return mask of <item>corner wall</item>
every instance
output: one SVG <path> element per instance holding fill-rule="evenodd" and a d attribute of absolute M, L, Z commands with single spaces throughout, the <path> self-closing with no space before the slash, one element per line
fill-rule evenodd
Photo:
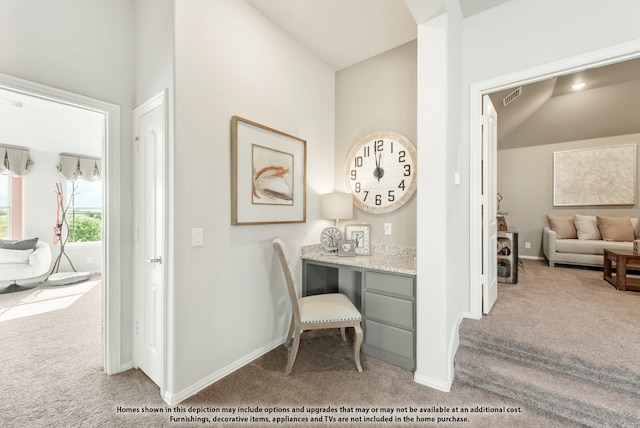
<path fill-rule="evenodd" d="M 288 243 L 290 260 L 299 282 L 301 277 L 300 243 L 318 243 L 321 229 L 330 223 L 319 219 L 319 195 L 334 190 L 334 72 L 311 55 L 285 33 L 244 1 L 228 0 L 192 0 L 175 4 L 175 111 L 174 238 L 175 268 L 173 298 L 174 328 L 173 401 L 183 399 L 281 343 L 288 327 L 289 315 L 288 303 L 281 272 L 273 255 L 271 239 L 278 235 Z M 231 226 L 231 205 L 230 119 L 234 114 L 307 141 L 306 223 L 244 226 Z M 191 247 L 191 228 L 204 228 L 204 246 Z"/>
<path fill-rule="evenodd" d="M 347 192 L 344 171 L 347 154 L 357 141 L 369 133 L 377 131 L 395 131 L 407 137 L 417 147 L 417 41 L 413 41 L 336 72 L 336 86 L 335 90 L 336 104 L 335 124 L 336 128 L 335 143 L 336 148 L 335 171 L 336 192 Z M 354 207 L 354 219 L 340 224 L 359 223 L 371 224 L 371 239 L 373 244 L 380 243 L 416 247 L 416 204 L 417 196 L 414 195 L 403 207 L 391 213 L 379 215 L 369 214 Z M 384 223 L 392 223 L 392 236 L 384 236 Z"/>

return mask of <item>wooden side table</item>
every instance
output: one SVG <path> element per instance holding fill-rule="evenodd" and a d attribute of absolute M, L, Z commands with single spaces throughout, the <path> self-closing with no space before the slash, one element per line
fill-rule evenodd
<path fill-rule="evenodd" d="M 640 278 L 631 277 L 627 277 L 627 268 L 628 264 L 640 265 L 640 253 L 629 250 L 620 250 L 604 249 L 604 258 L 603 262 L 604 270 L 604 279 L 610 283 L 619 290 L 623 291 L 630 290 L 640 291 Z M 612 272 L 612 265 L 615 261 L 615 277 Z"/>

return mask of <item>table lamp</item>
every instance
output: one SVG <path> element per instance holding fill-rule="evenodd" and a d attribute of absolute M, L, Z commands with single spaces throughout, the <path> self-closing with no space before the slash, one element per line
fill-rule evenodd
<path fill-rule="evenodd" d="M 331 219 L 335 220 L 335 226 L 338 226 L 340 220 L 348 220 L 353 218 L 353 196 L 349 193 L 332 193 L 330 194 L 321 195 L 321 217 L 327 219 Z"/>

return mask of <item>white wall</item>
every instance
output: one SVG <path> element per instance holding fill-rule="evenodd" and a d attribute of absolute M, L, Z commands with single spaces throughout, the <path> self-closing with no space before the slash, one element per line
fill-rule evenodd
<path fill-rule="evenodd" d="M 418 161 L 421 172 L 418 179 L 418 224 L 417 361 L 417 367 L 414 377 L 416 381 L 437 389 L 448 391 L 453 381 L 453 356 L 457 347 L 457 327 L 463 313 L 463 301 L 461 297 L 466 283 L 465 273 L 468 269 L 466 248 L 462 243 L 465 231 L 463 189 L 454 183 L 454 173 L 461 170 L 461 143 L 460 132 L 462 118 L 459 114 L 461 101 L 460 91 L 462 14 L 456 1 L 447 3 L 445 13 L 420 25 L 418 32 Z"/>
<path fill-rule="evenodd" d="M 291 260 L 299 279 L 301 268 L 298 248 L 301 243 L 318 243 L 320 230 L 330 222 L 319 220 L 319 194 L 334 190 L 334 73 L 245 2 L 232 0 L 192 0 L 175 4 L 175 177 L 175 211 L 173 313 L 175 332 L 173 375 L 175 379 L 174 399 L 181 399 L 203 387 L 276 345 L 286 333 L 289 310 L 279 268 L 274 262 L 271 238 L 280 235 L 289 245 Z M 231 226 L 230 187 L 230 118 L 237 115 L 303 139 L 307 140 L 307 222 L 300 224 L 241 226 Z M 204 247 L 191 247 L 191 228 L 204 228 Z"/>
<path fill-rule="evenodd" d="M 30 150 L 30 155 L 35 164 L 31 171 L 23 177 L 23 222 L 24 238 L 37 237 L 50 245 L 52 253 L 52 264 L 60 253 L 60 245 L 53 245 L 54 227 L 56 219 L 57 207 L 56 182 L 66 186 L 66 181 L 57 170 L 56 166 L 59 162 L 59 153 L 55 153 L 35 150 Z M 65 253 L 69 258 L 77 271 L 90 272 L 101 272 L 102 266 L 102 243 L 68 243 L 65 247 Z M 62 255 L 59 272 L 69 272 L 73 270 L 66 257 Z"/>
<path fill-rule="evenodd" d="M 120 171 L 113 183 L 130 183 L 132 179 L 131 158 L 131 124 L 133 97 L 133 2 L 126 0 L 103 1 L 99 0 L 0 0 L 0 72 L 17 77 L 117 105 L 121 107 L 120 128 L 121 139 L 111 153 L 120 153 L 120 159 L 112 159 L 111 171 Z M 120 267 L 113 277 L 123 279 L 117 284 L 123 290 L 122 302 L 131 301 L 132 263 L 132 194 L 130 186 L 124 186 L 111 195 L 109 201 L 114 211 L 122 213 L 119 221 L 113 224 L 113 230 L 120 232 L 122 246 L 112 265 Z M 120 325 L 124 331 L 120 360 L 131 361 L 131 338 L 129 334 L 132 330 L 130 311 L 123 310 Z"/>
<path fill-rule="evenodd" d="M 434 286 L 418 294 L 418 367 L 415 380 L 435 386 L 450 384 L 453 355 L 444 355 L 442 348 L 455 349 L 457 340 L 457 318 L 469 310 L 469 278 L 470 262 L 468 257 L 470 209 L 470 170 L 469 88 L 471 84 L 623 43 L 640 38 L 640 27 L 636 25 L 635 18 L 640 12 L 640 4 L 633 0 L 621 0 L 605 3 L 593 1 L 569 0 L 561 2 L 546 0 L 532 2 L 525 0 L 513 0 L 467 19 L 459 26 L 456 2 L 446 1 L 446 14 L 420 27 L 418 45 L 418 116 L 419 160 L 422 170 L 432 167 L 431 177 L 420 176 L 418 187 L 418 218 L 429 220 L 418 224 L 418 278 L 428 273 L 429 280 Z M 462 53 L 462 73 L 458 78 L 454 61 Z M 452 185 L 453 175 L 461 171 L 462 185 L 458 188 Z M 444 216 L 435 211 L 434 207 L 447 207 Z M 432 0 L 432 5 L 439 6 L 442 1 Z M 443 112 L 437 112 L 438 102 Z"/>

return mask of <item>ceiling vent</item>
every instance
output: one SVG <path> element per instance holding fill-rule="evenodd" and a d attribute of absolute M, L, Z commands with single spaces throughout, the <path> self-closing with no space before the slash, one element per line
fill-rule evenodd
<path fill-rule="evenodd" d="M 512 102 L 518 97 L 520 96 L 522 91 L 522 87 L 521 86 L 517 88 L 503 99 L 503 107 L 505 107 Z"/>

